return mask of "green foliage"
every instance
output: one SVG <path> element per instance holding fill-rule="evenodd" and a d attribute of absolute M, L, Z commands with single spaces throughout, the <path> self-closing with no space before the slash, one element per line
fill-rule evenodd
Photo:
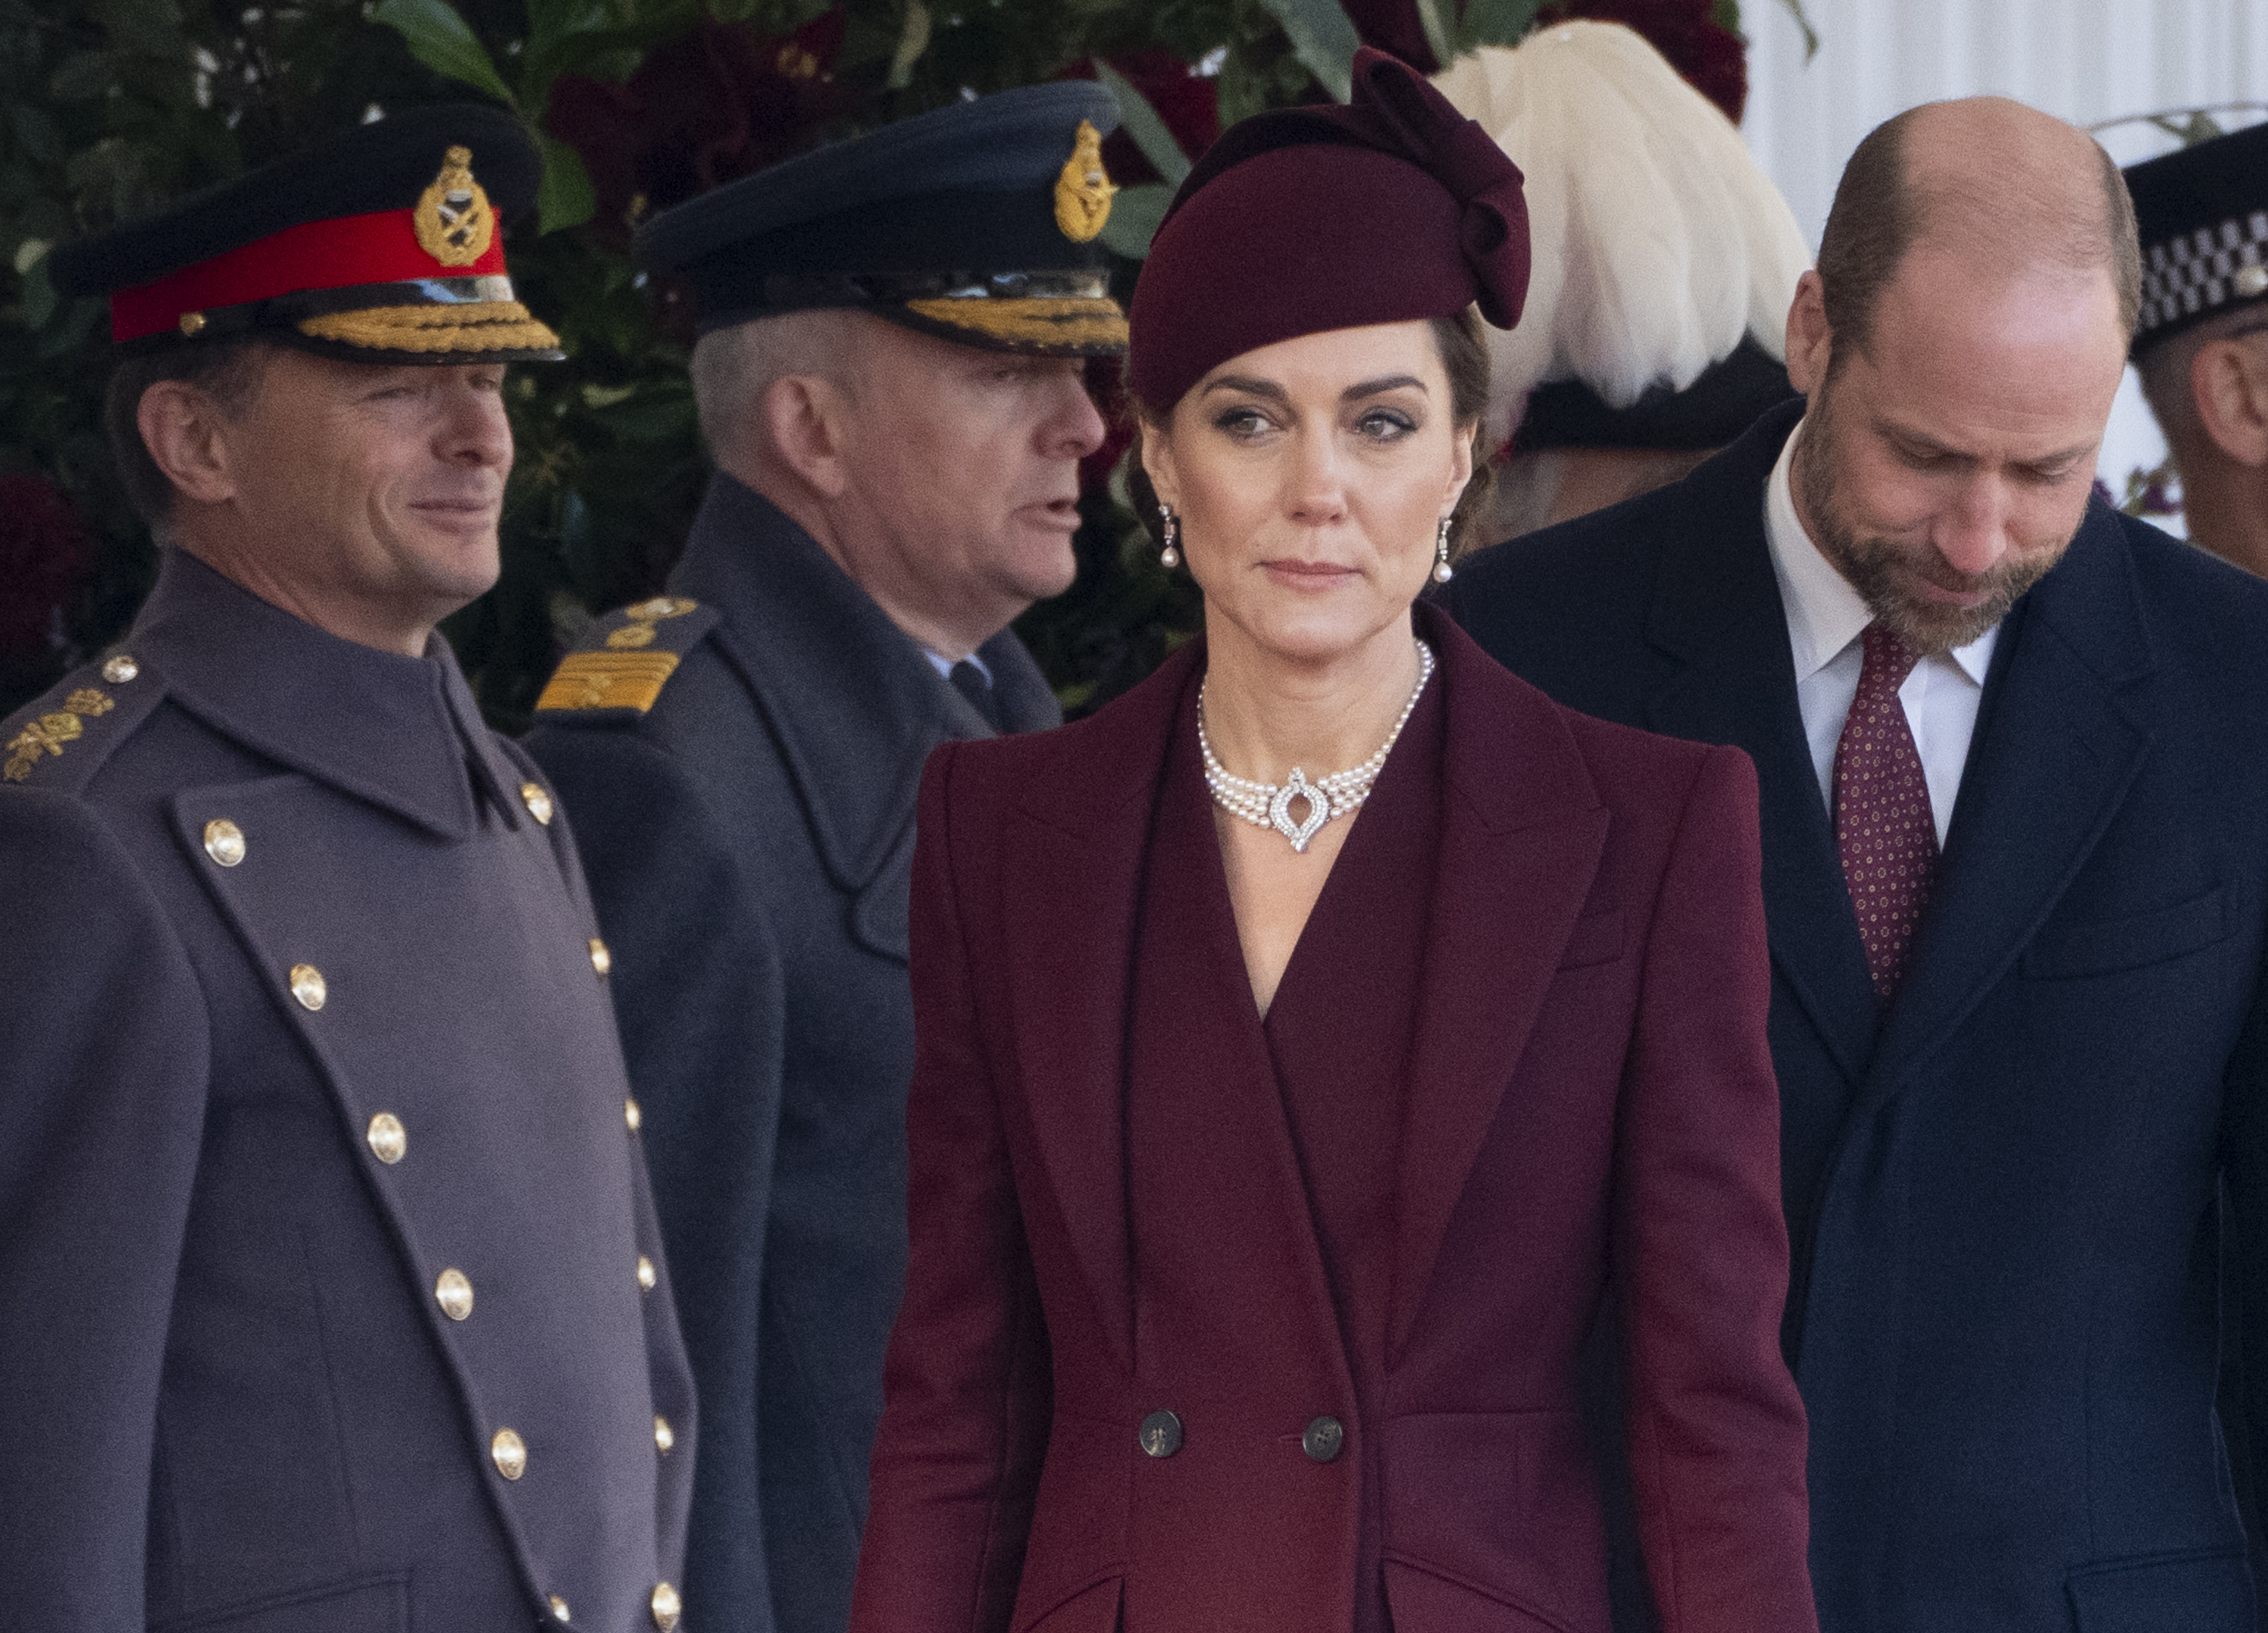
<path fill-rule="evenodd" d="M 1428 44 L 1437 62 L 1447 64 L 1457 56 L 1484 46 L 1515 44 L 1534 25 L 1539 8 L 1538 0 L 1465 0 L 1461 8 L 1455 0 L 1413 0 Z"/>
<path fill-rule="evenodd" d="M 507 394 L 519 452 L 504 516 L 502 581 L 447 626 L 492 721 L 519 731 L 559 651 L 596 611 L 660 587 L 707 477 L 688 387 L 682 310 L 633 270 L 628 228 L 642 211 L 673 201 L 623 194 L 621 157 L 562 119 L 565 87 L 665 118 L 688 100 L 704 110 L 719 92 L 709 81 L 639 85 L 641 70 L 711 71 L 720 40 L 755 66 L 749 120 L 780 123 L 752 165 L 962 98 L 1057 77 L 1089 61 L 1156 53 L 1206 67 L 1219 122 L 1344 91 L 1357 34 L 1338 0 L 0 0 L 0 479 L 69 498 L 38 509 L 46 534 L 0 515 L 0 713 L 119 634 L 149 585 L 156 553 L 121 496 L 100 428 L 107 345 L 103 303 L 59 298 L 46 272 L 48 249 L 256 166 L 385 109 L 478 95 L 512 107 L 541 141 L 546 163 L 535 218 L 512 225 L 507 252 L 524 300 L 561 332 L 570 362 L 515 370 Z M 1070 705 L 1090 704 L 1138 679 L 1197 623 L 1195 591 L 1163 571 L 1117 486 L 1096 482 L 1083 505 L 1079 583 L 1018 625 Z M 1127 107 L 1127 135 L 1159 177 L 1119 193 L 1106 236 L 1123 295 L 1188 160 L 1161 111 L 1107 63 L 1100 70 Z M 1427 27 L 1457 47 L 1518 37 L 1534 18 L 1535 0 L 1423 0 Z M 83 555 L 88 564 L 39 616 L 40 639 L 10 648 L 8 611 L 30 564 L 63 568 Z M 829 31 L 824 63 L 806 48 L 813 27 Z"/>

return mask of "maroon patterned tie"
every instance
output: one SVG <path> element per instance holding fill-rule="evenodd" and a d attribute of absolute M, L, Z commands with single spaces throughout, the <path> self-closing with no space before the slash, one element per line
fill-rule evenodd
<path fill-rule="evenodd" d="M 1835 824 L 1840 856 L 1874 986 L 1885 1004 L 1897 990 L 1937 864 L 1939 850 L 1926 780 L 1898 692 L 1919 656 L 1902 637 L 1877 621 L 1863 632 L 1863 665 L 1856 695 L 1837 745 L 1833 779 Z"/>

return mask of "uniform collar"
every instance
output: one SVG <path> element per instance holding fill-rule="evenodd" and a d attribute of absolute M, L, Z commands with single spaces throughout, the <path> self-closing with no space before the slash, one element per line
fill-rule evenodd
<path fill-rule="evenodd" d="M 518 826 L 517 801 L 504 796 L 518 780 L 495 745 L 446 642 L 436 633 L 422 658 L 389 653 L 335 636 L 262 600 L 183 551 L 167 548 L 157 583 L 136 621 L 131 641 L 160 666 L 171 696 L 209 725 L 255 751 L 453 841 L 467 837 L 476 822 L 475 777 L 488 783 L 506 823 Z"/>
<path fill-rule="evenodd" d="M 714 476 L 669 589 L 712 606 L 724 615 L 715 637 L 760 702 L 811 818 L 824 861 L 843 888 L 862 889 L 890 856 L 909 820 L 922 764 L 939 740 L 989 736 L 991 730 L 917 643 L 902 631 L 809 534 L 770 501 L 725 473 Z M 1004 631 L 978 650 L 1011 730 L 1035 729 L 1060 719 L 1037 667 L 1011 632 Z"/>
<path fill-rule="evenodd" d="M 1859 637 L 1874 616 L 1859 594 L 1815 545 L 1797 514 L 1792 495 L 1792 465 L 1806 422 L 1800 421 L 1781 448 L 1766 487 L 1765 526 L 1774 571 L 1786 614 L 1798 685 L 1830 664 Z M 1977 686 L 1984 684 L 1998 631 L 1997 624 L 1971 643 L 1947 654 Z"/>

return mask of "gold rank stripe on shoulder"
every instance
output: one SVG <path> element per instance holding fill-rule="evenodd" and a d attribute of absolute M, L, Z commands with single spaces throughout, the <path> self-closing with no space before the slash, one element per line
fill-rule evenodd
<path fill-rule="evenodd" d="M 611 649 L 572 653 L 563 659 L 538 699 L 536 711 L 628 709 L 643 713 L 652 709 L 666 680 L 681 661 L 676 653 L 666 651 Z"/>
<path fill-rule="evenodd" d="M 62 710 L 38 716 L 6 743 L 4 765 L 0 765 L 0 778 L 15 783 L 26 782 L 34 765 L 45 755 L 63 756 L 66 745 L 83 737 L 85 720 L 108 713 L 116 706 L 109 695 L 93 688 L 76 688 L 66 697 Z"/>

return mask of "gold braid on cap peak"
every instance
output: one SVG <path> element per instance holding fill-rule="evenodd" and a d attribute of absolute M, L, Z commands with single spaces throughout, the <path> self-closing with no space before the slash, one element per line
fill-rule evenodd
<path fill-rule="evenodd" d="M 1057 344 L 1096 344 L 1123 347 L 1127 343 L 1127 320 L 1116 302 L 1106 298 L 1000 298 L 976 299 L 945 298 L 906 302 L 906 310 L 931 320 L 1002 341 Z"/>
<path fill-rule="evenodd" d="M 548 326 L 535 320 L 524 305 L 515 302 L 387 306 L 306 317 L 296 327 L 309 337 L 373 349 L 436 353 L 559 349 L 559 338 Z"/>

